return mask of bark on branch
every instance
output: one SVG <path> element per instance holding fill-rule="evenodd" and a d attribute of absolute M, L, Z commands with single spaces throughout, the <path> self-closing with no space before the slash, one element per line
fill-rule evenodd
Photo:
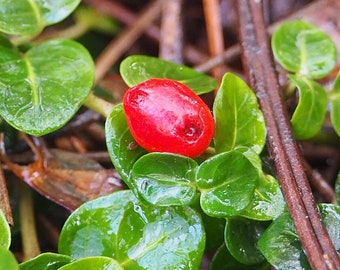
<path fill-rule="evenodd" d="M 280 94 L 277 76 L 274 69 L 274 65 L 268 41 L 266 26 L 264 22 L 262 1 L 256 0 L 238 0 L 238 5 L 240 32 L 240 36 L 243 53 L 243 64 L 251 86 L 258 97 L 260 106 L 264 114 L 267 127 L 267 143 L 276 171 L 279 182 L 287 204 L 303 247 L 312 268 L 319 270 L 330 270 L 340 269 L 340 259 L 331 241 L 327 231 L 323 225 L 306 175 L 301 157 L 296 143 L 293 138 L 290 125 L 282 98 Z"/>

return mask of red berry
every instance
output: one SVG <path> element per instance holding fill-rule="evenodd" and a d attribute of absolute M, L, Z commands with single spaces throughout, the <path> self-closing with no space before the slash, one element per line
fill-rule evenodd
<path fill-rule="evenodd" d="M 183 84 L 173 80 L 167 79 L 150 79 L 128 89 L 123 98 L 123 105 L 127 120 L 128 125 L 132 135 L 138 144 L 150 152 L 167 152 L 179 154 L 191 157 L 196 157 L 203 153 L 208 146 L 212 139 L 214 131 L 214 121 L 211 113 L 208 107 L 190 88 Z"/>

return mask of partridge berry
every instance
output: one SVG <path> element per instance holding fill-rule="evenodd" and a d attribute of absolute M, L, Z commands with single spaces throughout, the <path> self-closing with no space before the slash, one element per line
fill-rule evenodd
<path fill-rule="evenodd" d="M 204 152 L 209 145 L 212 139 L 214 131 L 214 121 L 211 113 L 208 107 L 198 95 L 185 85 L 177 81 L 168 79 L 158 79 L 150 79 L 128 89 L 123 98 L 123 107 L 127 119 L 127 123 L 132 135 L 138 144 L 149 152 L 167 152 L 184 155 L 193 158 L 198 156 Z"/>

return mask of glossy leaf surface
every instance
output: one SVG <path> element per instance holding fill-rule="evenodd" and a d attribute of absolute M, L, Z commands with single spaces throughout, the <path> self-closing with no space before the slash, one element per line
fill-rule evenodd
<path fill-rule="evenodd" d="M 278 183 L 276 179 L 269 175 L 264 175 L 259 178 L 258 184 L 254 192 L 254 196 L 251 202 L 239 215 L 250 219 L 259 220 L 271 220 L 279 216 L 284 210 L 285 206 L 285 202 Z"/>
<path fill-rule="evenodd" d="M 13 270 L 19 270 L 19 266 L 14 255 L 6 248 L 0 246 L 0 269 Z"/>
<path fill-rule="evenodd" d="M 340 136 L 340 74 L 339 72 L 335 80 L 333 88 L 329 95 L 330 104 L 331 106 L 330 110 L 330 114 L 331 122 L 336 133 Z"/>
<path fill-rule="evenodd" d="M 158 206 L 177 205 L 187 205 L 192 203 L 196 194 L 196 188 L 194 183 L 195 177 L 195 171 L 198 166 L 196 162 L 189 158 L 179 155 L 164 153 L 150 153 L 137 160 L 132 169 L 130 177 L 130 182 L 135 185 L 139 195 L 144 199 L 150 203 Z"/>
<path fill-rule="evenodd" d="M 271 264 L 277 269 L 293 269 L 298 270 L 311 269 L 308 263 L 306 255 L 303 251 L 301 243 L 297 234 L 291 218 L 288 213 L 284 213 L 274 221 L 260 238 L 258 244 L 262 253 Z M 339 232 L 340 224 L 340 207 L 329 204 L 321 204 L 319 207 L 323 222 L 337 251 L 340 252 L 340 236 Z"/>
<path fill-rule="evenodd" d="M 177 269 L 194 270 L 200 268 L 201 260 L 204 249 L 205 237 L 204 230 L 199 217 L 194 210 L 188 207 L 148 208 L 142 205 L 133 205 L 126 211 L 118 232 L 118 236 L 120 240 L 118 243 L 118 254 L 117 258 L 126 270 L 145 269 Z"/>
<path fill-rule="evenodd" d="M 318 79 L 323 77 L 329 73 L 335 66 L 337 57 L 337 50 L 333 41 L 323 32 L 314 26 L 304 21 L 298 20 L 296 21 L 290 21 L 280 25 L 273 34 L 271 43 L 274 55 L 277 61 L 287 70 L 309 78 Z"/>
<path fill-rule="evenodd" d="M 94 66 L 91 57 L 85 48 L 77 42 L 71 40 L 55 39 L 43 43 L 31 49 L 24 54 L 20 54 L 15 49 L 0 45 L 0 99 L 4 101 L 0 103 L 0 114 L 6 121 L 16 128 L 26 133 L 37 136 L 43 135 L 53 131 L 61 127 L 75 114 L 86 98 L 92 86 L 94 75 Z"/>
<path fill-rule="evenodd" d="M 257 241 L 269 224 L 268 222 L 264 222 L 254 221 L 243 219 L 227 219 L 225 230 L 225 242 L 227 247 L 229 251 L 236 260 L 242 264 L 251 265 L 263 263 L 265 259 L 259 250 L 257 246 Z"/>
<path fill-rule="evenodd" d="M 43 253 L 31 259 L 20 264 L 20 270 L 56 270 L 65 265 L 71 262 L 71 260 L 69 256 L 59 254 L 51 253 Z"/>
<path fill-rule="evenodd" d="M 325 91 L 321 85 L 307 78 L 290 75 L 289 76 L 290 81 L 298 88 L 299 92 L 299 101 L 298 105 L 295 110 L 291 120 L 293 130 L 294 134 L 297 139 L 306 139 L 310 138 L 316 134 L 321 128 L 323 123 L 326 112 L 327 106 L 327 96 Z"/>
<path fill-rule="evenodd" d="M 93 256 L 105 256 L 114 258 L 126 270 L 151 269 L 199 269 L 200 263 L 204 248 L 205 236 L 202 223 L 195 211 L 187 207 L 156 208 L 151 205 L 146 206 L 138 202 L 131 191 L 119 191 L 110 195 L 96 199 L 84 204 L 73 213 L 66 222 L 61 233 L 59 245 L 59 252 L 70 256 L 74 259 Z M 155 258 L 162 258 L 162 260 L 155 260 Z"/>
<path fill-rule="evenodd" d="M 105 196 L 85 203 L 72 213 L 65 223 L 60 235 L 58 248 L 59 253 L 71 256 L 72 259 L 78 259 L 83 257 L 102 256 L 115 257 L 117 254 L 117 248 L 115 244 L 118 240 L 117 235 L 119 227 L 124 214 L 129 205 L 136 203 L 136 197 L 129 191 L 122 191 L 120 192 L 116 192 L 111 195 Z"/>
<path fill-rule="evenodd" d="M 128 127 L 122 104 L 117 104 L 112 110 L 110 114 L 106 120 L 105 128 L 106 138 L 106 143 L 110 157 L 116 169 L 119 173 L 124 181 L 128 184 L 130 188 L 133 188 L 132 184 L 129 181 L 129 175 L 133 165 L 138 158 L 147 153 L 147 152 L 136 143 L 131 134 Z"/>
<path fill-rule="evenodd" d="M 119 264 L 118 262 L 111 258 L 107 257 L 102 257 L 99 256 L 95 257 L 89 257 L 80 259 L 66 265 L 57 269 L 62 270 L 82 270 L 86 269 L 105 270 L 123 270 L 123 269 Z"/>
<path fill-rule="evenodd" d="M 0 247 L 7 249 L 8 249 L 11 243 L 11 233 L 9 225 L 2 210 L 0 209 Z"/>
<path fill-rule="evenodd" d="M 231 73 L 226 73 L 223 78 L 222 83 L 217 93 L 214 103 L 213 108 L 215 120 L 215 134 L 214 138 L 216 151 L 219 153 L 231 150 L 238 146 L 246 146 L 253 149 L 258 155 L 261 151 L 265 142 L 265 125 L 263 115 L 259 108 L 256 96 L 248 86 L 242 79 Z"/>
<path fill-rule="evenodd" d="M 201 194 L 201 206 L 204 212 L 208 215 L 216 217 L 228 217 L 236 215 L 246 208 L 253 198 L 255 189 L 257 185 L 259 176 L 257 170 L 247 158 L 241 153 L 237 151 L 231 151 L 229 152 L 221 153 L 206 160 L 199 166 L 196 177 L 197 184 Z"/>
<path fill-rule="evenodd" d="M 190 87 L 198 95 L 209 92 L 215 89 L 217 82 L 214 78 L 198 72 L 186 66 L 163 60 L 159 58 L 141 55 L 133 55 L 126 58 L 121 62 L 120 69 L 120 73 L 127 85 L 131 87 L 151 78 L 166 78 L 176 80 Z"/>
<path fill-rule="evenodd" d="M 0 31 L 8 34 L 21 35 L 31 35 L 39 33 L 44 27 L 58 22 L 62 20 L 72 13 L 74 9 L 78 6 L 81 0 L 62 0 L 58 1 L 50 0 L 10 0 L 12 1 L 2 0 L 0 2 L 1 9 L 0 10 Z"/>

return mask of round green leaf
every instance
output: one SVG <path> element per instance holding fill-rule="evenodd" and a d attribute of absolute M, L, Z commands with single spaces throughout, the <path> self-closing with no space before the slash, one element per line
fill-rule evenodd
<path fill-rule="evenodd" d="M 252 149 L 258 154 L 262 151 L 265 141 L 266 132 L 263 114 L 259 109 L 257 99 L 254 93 L 242 79 L 231 73 L 226 73 L 222 79 L 222 83 L 218 91 L 214 102 L 213 109 L 215 120 L 215 133 L 214 138 L 216 151 L 219 153 L 235 149 L 238 146 L 246 146 Z"/>
<path fill-rule="evenodd" d="M 126 118 L 124 113 L 122 104 L 117 104 L 112 110 L 110 114 L 106 120 L 105 128 L 106 138 L 106 143 L 108 150 L 110 156 L 115 168 L 121 176 L 125 183 L 132 189 L 135 187 L 131 184 L 129 180 L 129 175 L 133 165 L 138 158 L 147 153 L 146 151 L 137 144 L 131 134 L 129 129 L 127 125 Z"/>
<path fill-rule="evenodd" d="M 121 62 L 120 71 L 122 77 L 128 86 L 133 86 L 151 78 L 166 78 L 176 80 L 188 86 L 199 95 L 214 90 L 217 84 L 216 79 L 204 74 L 198 72 L 188 67 L 154 57 L 141 55 L 133 55 L 126 58 Z"/>
<path fill-rule="evenodd" d="M 14 256 L 8 249 L 1 246 L 0 247 L 0 269 L 13 270 L 19 270 L 19 266 Z"/>
<path fill-rule="evenodd" d="M 255 189 L 257 185 L 259 177 L 257 169 L 252 164 L 243 154 L 237 151 L 231 151 L 229 152 L 221 153 L 206 160 L 199 166 L 196 177 L 198 187 L 201 192 L 201 196 L 200 201 L 203 211 L 208 215 L 216 217 L 228 217 L 238 215 L 242 210 L 246 208 L 253 198 Z"/>
<path fill-rule="evenodd" d="M 93 83 L 94 75 L 94 65 L 90 55 L 82 45 L 72 40 L 57 39 L 50 40 L 31 49 L 23 55 L 7 47 L 0 47 L 0 98 L 3 102 L 0 103 L 0 113 L 5 120 L 17 129 L 35 136 L 40 136 L 53 131 L 64 125 L 76 112 L 82 104 L 88 95 Z"/>
<path fill-rule="evenodd" d="M 226 248 L 225 244 L 221 245 L 223 246 L 220 246 L 214 255 L 212 259 L 212 261 L 210 265 L 209 270 L 267 270 L 271 269 L 271 266 L 266 262 L 259 265 L 248 265 L 242 264 L 236 260 L 235 259 Z"/>
<path fill-rule="evenodd" d="M 69 256 L 59 254 L 51 253 L 43 253 L 34 258 L 31 259 L 20 264 L 20 270 L 56 270 L 65 265 L 71 262 L 71 260 Z"/>
<path fill-rule="evenodd" d="M 126 270 L 136 270 L 151 269 L 164 270 L 169 269 L 198 270 L 200 266 L 205 244 L 205 235 L 203 226 L 199 216 L 195 211 L 188 207 L 164 207 L 160 208 L 148 207 L 140 204 L 130 205 L 125 214 L 118 232 L 118 252 L 117 259 Z"/>
<path fill-rule="evenodd" d="M 305 254 L 289 213 L 284 213 L 277 218 L 269 227 L 260 238 L 258 242 L 259 249 L 268 261 L 277 269 L 289 269 L 300 270 L 311 269 Z M 319 208 L 324 224 L 337 251 L 340 252 L 340 236 L 339 232 L 340 224 L 340 207 L 332 204 L 320 204 Z"/>
<path fill-rule="evenodd" d="M 227 219 L 225 230 L 225 242 L 227 247 L 229 251 L 236 260 L 243 264 L 250 265 L 263 263 L 265 259 L 259 250 L 257 246 L 257 241 L 269 224 L 266 222 L 252 221 L 244 219 Z"/>
<path fill-rule="evenodd" d="M 72 259 L 78 259 L 83 257 L 98 256 L 102 256 L 115 257 L 117 253 L 117 248 L 115 243 L 119 241 L 117 238 L 117 233 L 124 214 L 129 204 L 136 203 L 136 199 L 131 191 L 119 191 L 110 195 L 99 198 L 88 202 L 82 205 L 69 216 L 63 227 L 60 235 L 58 248 L 59 253 L 71 256 Z"/>
<path fill-rule="evenodd" d="M 331 105 L 330 112 L 330 116 L 331 122 L 336 133 L 340 136 L 340 72 L 339 72 L 335 80 L 333 88 L 329 95 L 330 105 Z"/>
<path fill-rule="evenodd" d="M 327 95 L 325 91 L 321 85 L 307 78 L 290 75 L 289 74 L 289 78 L 292 83 L 298 87 L 299 93 L 299 102 L 296 108 L 292 117 L 291 122 L 294 134 L 297 139 L 301 140 L 310 138 L 316 134 L 321 128 L 323 123 L 327 108 Z"/>
<path fill-rule="evenodd" d="M 118 262 L 111 258 L 105 257 L 97 256 L 95 257 L 89 257 L 77 260 L 62 267 L 58 268 L 60 270 L 82 270 L 86 269 L 101 270 L 123 270 L 123 269 L 119 264 Z"/>
<path fill-rule="evenodd" d="M 73 259 L 94 256 L 105 256 L 113 258 L 126 270 L 151 269 L 198 269 L 204 249 L 205 237 L 203 225 L 197 213 L 189 207 L 168 207 L 156 208 L 151 205 L 144 205 L 138 202 L 131 191 L 119 191 L 110 195 L 99 198 L 84 204 L 71 214 L 62 229 L 59 241 L 59 252 L 68 255 Z M 155 260 L 155 258 L 162 258 L 162 260 Z"/>
<path fill-rule="evenodd" d="M 268 229 L 264 233 L 258 242 L 259 249 L 268 261 L 270 263 L 277 269 L 293 269 L 295 270 L 310 269 L 307 259 L 302 249 L 301 243 L 295 229 L 293 222 L 290 217 L 289 213 L 284 213 L 276 219 Z"/>
<path fill-rule="evenodd" d="M 263 175 L 263 177 L 260 177 L 256 188 L 254 194 L 252 201 L 240 214 L 240 216 L 245 217 L 251 219 L 262 221 L 268 220 L 272 220 L 280 215 L 284 210 L 285 206 L 285 202 L 278 183 L 276 179 L 270 175 Z"/>
<path fill-rule="evenodd" d="M 77 7 L 81 0 L 61 0 L 57 1 L 51 0 L 0 0 L 0 31 L 8 34 L 21 35 L 29 35 L 38 34 L 45 26 L 59 22 L 68 16 Z"/>
<path fill-rule="evenodd" d="M 178 205 L 187 205 L 192 203 L 196 195 L 195 178 L 195 171 L 198 166 L 196 162 L 190 158 L 184 156 L 166 153 L 149 153 L 137 160 L 132 169 L 130 176 L 130 181 L 135 187 L 139 195 L 144 199 L 152 204 L 159 206 Z"/>
<path fill-rule="evenodd" d="M 315 79 L 321 78 L 327 75 L 335 66 L 337 58 L 337 50 L 333 41 L 324 33 L 316 27 L 301 20 L 294 21 L 290 21 L 280 25 L 273 34 L 271 44 L 275 58 L 283 67 L 289 71 L 296 73 L 300 75 Z"/>
<path fill-rule="evenodd" d="M 0 209 L 0 247 L 7 249 L 8 249 L 11 243 L 11 233 L 9 225 L 4 214 L 2 210 Z"/>

